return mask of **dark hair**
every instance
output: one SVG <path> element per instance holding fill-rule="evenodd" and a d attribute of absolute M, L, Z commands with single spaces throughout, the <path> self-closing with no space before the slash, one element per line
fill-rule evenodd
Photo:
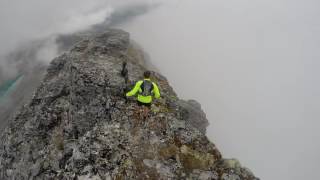
<path fill-rule="evenodd" d="M 151 72 L 149 71 L 145 71 L 144 74 L 144 78 L 150 78 L 151 74 Z"/>

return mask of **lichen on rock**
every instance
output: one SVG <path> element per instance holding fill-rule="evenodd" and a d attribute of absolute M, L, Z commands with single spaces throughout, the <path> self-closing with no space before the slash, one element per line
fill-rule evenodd
<path fill-rule="evenodd" d="M 21 180 L 34 179 L 89 179 L 93 180 L 120 179 L 232 179 L 239 178 L 245 180 L 252 180 L 257 179 L 252 173 L 238 163 L 223 159 L 218 149 L 205 135 L 205 129 L 208 124 L 200 105 L 194 101 L 181 101 L 168 82 L 166 78 L 157 72 L 153 72 L 153 80 L 158 83 L 162 94 L 162 99 L 155 101 L 145 118 L 143 110 L 134 99 L 128 99 L 124 97 L 125 92 L 133 83 L 141 78 L 141 74 L 147 69 L 140 53 L 130 41 L 129 33 L 119 30 L 109 30 L 102 34 L 85 37 L 69 51 L 52 61 L 41 84 L 28 104 L 24 105 L 13 119 L 2 135 L 0 153 L 0 179 L 17 179 Z M 123 61 L 127 63 L 129 83 L 121 74 Z"/>

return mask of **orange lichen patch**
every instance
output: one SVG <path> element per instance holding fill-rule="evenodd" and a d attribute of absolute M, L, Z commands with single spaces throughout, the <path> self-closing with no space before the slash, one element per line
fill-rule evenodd
<path fill-rule="evenodd" d="M 179 137 L 175 135 L 173 141 L 176 146 L 181 147 L 182 145 L 181 139 Z"/>
<path fill-rule="evenodd" d="M 139 152 L 140 156 L 145 158 L 148 159 L 152 159 L 156 156 L 156 152 L 153 147 L 149 144 L 144 144 L 140 146 L 140 148 Z"/>
<path fill-rule="evenodd" d="M 64 150 L 64 144 L 63 129 L 61 126 L 59 126 L 55 128 L 52 135 L 52 143 L 55 145 L 56 149 L 61 151 Z"/>
<path fill-rule="evenodd" d="M 194 169 L 208 170 L 211 166 L 212 167 L 215 161 L 215 159 L 213 155 L 208 153 L 202 153 L 198 151 L 196 151 L 185 145 L 183 145 L 180 149 L 180 153 L 179 155 L 181 163 L 186 170 L 191 171 Z"/>
<path fill-rule="evenodd" d="M 136 107 L 136 110 L 134 111 L 132 116 L 131 117 L 131 118 L 133 122 L 134 126 L 138 126 L 142 124 L 147 119 L 148 119 L 149 114 L 150 112 L 149 108 L 145 107 Z"/>
<path fill-rule="evenodd" d="M 191 170 L 196 169 L 207 170 L 211 168 L 215 162 L 216 158 L 211 154 L 209 153 L 205 153 L 194 150 L 186 145 L 182 145 L 180 148 L 173 144 L 170 145 L 166 147 L 160 148 L 159 152 L 159 157 L 160 157 L 164 160 L 170 159 L 171 158 L 175 158 L 177 155 L 184 169 L 188 171 L 193 171 Z"/>
<path fill-rule="evenodd" d="M 190 145 L 189 143 L 190 148 L 194 149 L 195 150 L 199 151 L 203 153 L 207 153 L 212 154 L 215 158 L 215 160 L 221 159 L 222 157 L 221 153 L 220 152 L 216 147 L 216 146 L 208 141 L 206 137 L 195 141 L 193 141 Z"/>
<path fill-rule="evenodd" d="M 161 118 L 157 118 L 155 119 L 151 119 L 149 123 L 148 122 L 148 126 L 147 128 L 151 131 L 153 131 L 157 133 L 158 134 L 167 130 L 167 123 L 166 119 Z"/>
<path fill-rule="evenodd" d="M 125 176 L 126 177 L 124 173 L 125 172 L 120 172 L 122 173 L 117 174 L 115 178 L 115 180 L 125 180 Z"/>
<path fill-rule="evenodd" d="M 208 151 L 208 153 L 213 155 L 215 159 L 215 160 L 219 160 L 222 159 L 222 155 L 220 151 L 215 147 L 214 147 Z"/>
<path fill-rule="evenodd" d="M 136 178 L 139 179 L 143 179 L 158 180 L 160 176 L 157 171 L 156 168 L 152 168 L 148 167 L 144 164 L 142 159 L 136 159 L 132 162 L 135 164 L 135 169 L 138 173 L 140 175 Z"/>
<path fill-rule="evenodd" d="M 179 148 L 172 144 L 171 143 L 168 147 L 160 148 L 159 152 L 158 152 L 160 157 L 164 159 L 165 160 L 169 159 L 170 158 L 174 157 L 179 154 Z"/>
<path fill-rule="evenodd" d="M 117 174 L 114 179 L 119 180 L 125 180 L 128 175 L 127 172 L 128 169 L 132 169 L 133 165 L 133 164 L 132 160 L 128 158 L 129 159 L 126 159 L 122 162 L 120 166 Z"/>

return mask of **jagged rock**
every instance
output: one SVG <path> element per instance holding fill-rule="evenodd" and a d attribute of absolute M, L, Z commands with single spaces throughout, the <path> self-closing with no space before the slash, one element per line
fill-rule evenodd
<path fill-rule="evenodd" d="M 250 180 L 257 179 L 247 169 L 223 159 L 214 144 L 209 141 L 205 135 L 205 129 L 208 124 L 200 105 L 194 101 L 183 101 L 179 99 L 166 79 L 159 74 L 154 72 L 153 77 L 161 89 L 162 99 L 155 101 L 147 117 L 143 117 L 144 109 L 138 106 L 135 100 L 125 98 L 124 93 L 133 83 L 141 78 L 141 74 L 146 70 L 143 61 L 130 42 L 129 34 L 120 30 L 108 30 L 107 32 L 91 37 L 85 37 L 68 52 L 53 60 L 43 81 L 28 104 L 22 107 L 1 137 L 0 160 L 0 179 L 42 179 L 90 179 L 94 180 L 117 179 L 218 179 L 224 178 Z M 127 77 L 123 77 L 123 62 L 127 63 Z"/>
<path fill-rule="evenodd" d="M 193 100 L 183 101 L 185 100 L 183 100 L 178 101 L 178 102 L 182 109 L 181 110 L 183 117 L 184 120 L 196 128 L 201 132 L 204 134 L 206 134 L 206 129 L 209 124 L 208 119 L 207 121 L 206 115 L 201 108 L 201 106 L 197 101 Z"/>

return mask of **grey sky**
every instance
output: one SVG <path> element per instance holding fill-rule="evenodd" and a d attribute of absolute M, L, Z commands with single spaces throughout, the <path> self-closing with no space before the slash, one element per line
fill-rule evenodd
<path fill-rule="evenodd" d="M 203 106 L 211 123 L 208 134 L 211 139 L 227 157 L 235 157 L 253 170 L 255 174 L 263 179 L 281 180 L 320 179 L 317 169 L 320 158 L 319 128 L 320 86 L 317 80 L 320 66 L 320 29 L 319 12 L 320 2 L 315 0 L 241 0 L 167 0 L 165 5 L 151 12 L 118 26 L 130 32 L 133 39 L 140 43 L 150 55 L 154 64 L 168 77 L 180 96 L 184 98 L 197 99 Z M 87 1 L 71 0 L 67 1 L 19 0 L 0 0 L 0 17 L 1 27 L 0 40 L 1 52 L 6 52 L 26 40 L 43 37 L 56 33 L 71 32 L 85 28 L 92 24 L 101 22 L 111 9 L 118 5 L 135 2 L 153 3 L 152 0 L 141 0 L 105 1 L 101 0 Z"/>
<path fill-rule="evenodd" d="M 0 0 L 0 19 L 1 29 L 0 40 L 2 45 L 0 52 L 6 52 L 13 49 L 22 42 L 47 37 L 51 35 L 72 33 L 76 31 L 82 30 L 96 24 L 103 22 L 107 16 L 113 12 L 116 8 L 124 5 L 141 3 L 150 4 L 154 1 L 148 0 L 89 0 L 30 0 L 26 1 L 22 0 Z"/>
<path fill-rule="evenodd" d="M 29 40 L 33 40 L 36 38 L 42 38 L 55 33 L 74 31 L 85 27 L 91 24 L 95 24 L 104 20 L 104 15 L 103 14 L 106 8 L 106 3 L 102 0 L 85 1 L 71 0 L 66 1 L 60 0 L 51 1 L 47 0 L 30 0 L 26 1 L 20 0 L 0 0 L 0 17 L 1 29 L 0 40 L 2 45 L 1 52 L 10 50 L 15 47 L 20 43 Z M 2 43 L 6 42 L 6 44 Z"/>

